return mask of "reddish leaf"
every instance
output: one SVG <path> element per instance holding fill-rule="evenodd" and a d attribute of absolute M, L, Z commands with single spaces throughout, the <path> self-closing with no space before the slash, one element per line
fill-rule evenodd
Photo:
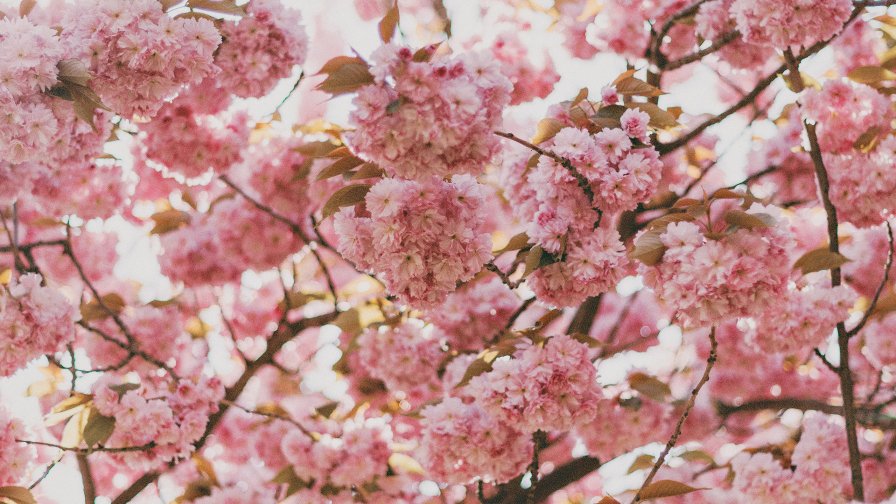
<path fill-rule="evenodd" d="M 383 43 L 389 43 L 394 35 L 400 19 L 399 11 L 397 1 L 396 1 L 380 22 L 378 26 L 380 37 Z"/>

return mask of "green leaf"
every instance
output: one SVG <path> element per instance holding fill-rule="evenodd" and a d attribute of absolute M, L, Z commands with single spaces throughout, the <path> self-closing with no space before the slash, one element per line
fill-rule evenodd
<path fill-rule="evenodd" d="M 363 201 L 372 186 L 369 184 L 353 184 L 342 188 L 335 192 L 325 204 L 322 210 L 323 218 L 327 218 L 335 213 L 341 208 L 347 206 L 354 205 Z"/>

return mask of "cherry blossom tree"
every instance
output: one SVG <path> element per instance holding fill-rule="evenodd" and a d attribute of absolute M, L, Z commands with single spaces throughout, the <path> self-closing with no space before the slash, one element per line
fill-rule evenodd
<path fill-rule="evenodd" d="M 0 502 L 5 503 L 514 503 L 896 503 L 896 289 L 891 275 L 896 217 L 896 18 L 889 0 L 127 0 L 0 0 Z"/>

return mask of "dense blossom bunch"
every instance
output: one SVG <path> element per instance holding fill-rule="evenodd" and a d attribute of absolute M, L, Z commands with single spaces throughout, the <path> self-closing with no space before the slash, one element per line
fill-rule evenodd
<path fill-rule="evenodd" d="M 23 97 L 49 89 L 56 83 L 58 73 L 57 66 L 58 62 L 63 59 L 64 50 L 56 31 L 47 26 L 36 25 L 25 18 L 0 18 L 0 93 L 6 97 Z"/>
<path fill-rule="evenodd" d="M 839 33 L 852 11 L 853 5 L 849 0 L 735 0 L 731 6 L 731 15 L 736 20 L 737 28 L 748 42 L 770 45 L 780 49 L 808 47 L 816 43 L 830 38 Z"/>
<path fill-rule="evenodd" d="M 420 182 L 384 179 L 371 188 L 365 199 L 368 217 L 352 209 L 344 209 L 336 215 L 335 226 L 339 239 L 338 248 L 340 253 L 363 270 L 372 270 L 383 277 L 389 290 L 405 302 L 424 308 L 437 304 L 456 288 L 456 283 L 466 281 L 481 270 L 483 264 L 491 258 L 491 239 L 486 231 L 482 212 L 484 201 L 482 188 L 472 177 L 457 175 L 448 182 L 435 179 Z"/>
<path fill-rule="evenodd" d="M 869 154 L 852 153 L 825 157 L 831 184 L 831 199 L 840 213 L 842 219 L 860 227 L 867 227 L 881 224 L 896 208 L 896 172 L 892 169 L 896 163 L 896 136 L 888 136 Z"/>
<path fill-rule="evenodd" d="M 847 234 L 851 238 L 843 243 L 842 252 L 844 256 L 851 259 L 843 267 L 843 273 L 850 286 L 859 293 L 867 297 L 871 298 L 880 284 L 883 276 L 889 248 L 887 233 L 883 226 L 856 229 L 848 229 Z"/>
<path fill-rule="evenodd" d="M 313 439 L 308 435 L 297 430 L 291 430 L 282 438 L 281 447 L 286 461 L 291 464 L 297 476 L 306 481 L 313 481 L 318 489 L 330 485 L 340 490 L 370 482 L 374 482 L 377 476 L 383 476 L 387 473 L 392 434 L 389 428 L 381 418 L 366 419 L 347 422 L 341 435 L 324 434 L 318 439 Z"/>
<path fill-rule="evenodd" d="M 576 432 L 584 443 L 590 454 L 603 460 L 610 460 L 630 450 L 668 437 L 670 429 L 669 420 L 672 416 L 672 409 L 667 405 L 642 397 L 634 396 L 626 399 L 610 398 L 599 402 L 596 414 L 592 420 L 576 428 Z M 609 425 L 618 426 L 618 428 L 608 429 Z"/>
<path fill-rule="evenodd" d="M 753 175 L 773 168 L 772 172 L 765 175 L 760 180 L 764 185 L 768 180 L 774 185 L 775 195 L 781 202 L 794 201 L 815 193 L 815 179 L 814 168 L 809 153 L 801 149 L 804 126 L 798 108 L 793 106 L 790 111 L 779 120 L 779 127 L 775 135 L 767 140 L 749 156 L 749 170 Z"/>
<path fill-rule="evenodd" d="M 662 25 L 667 18 L 687 5 L 685 0 L 652 0 L 644 1 L 622 0 L 613 0 L 603 4 L 603 8 L 587 29 L 587 41 L 600 50 L 612 52 L 630 58 L 644 58 L 650 39 L 649 30 L 643 29 L 650 24 Z M 695 42 L 693 27 L 677 22 L 669 31 L 671 41 L 663 48 L 667 55 L 673 57 L 685 53 Z"/>
<path fill-rule="evenodd" d="M 237 21 L 222 24 L 221 33 L 224 40 L 215 56 L 215 64 L 222 70 L 215 80 L 223 89 L 241 97 L 260 97 L 270 92 L 279 80 L 290 75 L 294 66 L 304 63 L 308 47 L 308 37 L 303 26 L 300 11 L 284 6 L 279 0 L 254 0 L 247 5 L 247 15 Z"/>
<path fill-rule="evenodd" d="M 717 40 L 736 30 L 735 20 L 729 14 L 731 6 L 734 0 L 713 0 L 701 4 L 695 19 L 697 33 L 702 37 L 708 40 Z M 719 50 L 718 56 L 726 62 L 737 68 L 750 69 L 764 64 L 772 53 L 772 49 L 764 45 L 745 42 L 739 35 L 736 39 Z"/>
<path fill-rule="evenodd" d="M 359 336 L 356 342 L 358 346 L 356 362 L 372 377 L 381 380 L 390 391 L 403 392 L 412 398 L 427 397 L 440 387 L 435 369 L 442 358 L 440 342 L 436 339 L 431 326 L 423 327 L 422 324 L 410 321 L 393 326 L 384 325 L 377 328 L 369 328 Z"/>
<path fill-rule="evenodd" d="M 671 223 L 659 237 L 666 249 L 661 262 L 653 267 L 642 267 L 645 283 L 653 289 L 659 298 L 670 304 L 682 321 L 689 326 L 707 325 L 730 318 L 758 315 L 785 291 L 789 277 L 788 239 L 779 225 L 751 230 L 741 228 L 718 239 L 706 238 L 697 223 L 684 221 Z M 755 214 L 763 212 L 754 205 L 750 211 Z"/>
<path fill-rule="evenodd" d="M 317 186 L 314 191 L 309 181 L 314 179 L 322 163 L 326 165 L 325 161 L 315 159 L 311 156 L 301 152 L 306 143 L 303 139 L 278 136 L 250 146 L 243 153 L 244 161 L 232 170 L 239 179 L 246 179 L 246 189 L 253 189 L 259 200 L 264 202 L 280 214 L 298 221 L 298 216 L 310 213 L 312 201 L 318 191 L 322 193 L 330 189 L 325 186 Z M 322 181 L 317 184 L 327 184 Z"/>
<path fill-rule="evenodd" d="M 484 53 L 467 53 L 450 58 L 437 56 L 430 61 L 415 61 L 413 50 L 388 43 L 375 51 L 371 70 L 376 83 L 361 88 L 354 100 L 355 110 L 351 113 L 350 122 L 357 128 L 349 136 L 350 145 L 360 155 L 380 165 L 391 175 L 423 180 L 432 175 L 443 176 L 464 173 L 478 174 L 498 151 L 499 143 L 493 131 L 500 123 L 503 109 L 509 103 L 512 85 L 501 72 L 498 63 Z"/>
<path fill-rule="evenodd" d="M 806 91 L 801 103 L 803 114 L 808 120 L 818 123 L 818 139 L 822 150 L 827 153 L 847 153 L 852 151 L 855 144 L 863 134 L 874 128 L 878 128 L 882 131 L 888 131 L 890 122 L 894 116 L 891 101 L 886 97 L 867 85 L 845 80 L 828 80 L 820 90 L 810 89 Z"/>
<path fill-rule="evenodd" d="M 767 310 L 756 316 L 755 343 L 757 347 L 769 352 L 793 353 L 817 347 L 823 344 L 833 331 L 837 323 L 846 319 L 856 297 L 855 293 L 849 287 L 843 286 L 832 287 L 826 285 L 827 279 L 814 275 L 808 279 L 801 279 L 784 294 L 784 299 L 772 304 Z"/>
<path fill-rule="evenodd" d="M 155 307 L 148 305 L 135 308 L 122 315 L 122 319 L 142 351 L 161 362 L 167 361 L 184 349 L 185 335 L 182 319 L 173 307 Z M 92 363 L 101 367 L 118 365 L 127 358 L 127 352 L 118 345 L 90 332 L 86 348 Z M 104 332 L 108 335 L 116 334 L 118 328 L 111 319 L 106 319 L 102 325 Z M 131 361 L 131 367 L 147 366 L 143 360 Z M 121 344 L 127 343 L 123 335 L 112 336 Z"/>
<path fill-rule="evenodd" d="M 793 468 L 784 466 L 783 461 L 775 458 L 772 453 L 761 452 L 750 455 L 742 454 L 731 461 L 734 472 L 733 490 L 757 504 L 770 504 L 782 502 L 848 502 L 846 490 L 849 479 L 849 464 L 846 458 L 847 448 L 842 426 L 833 419 L 820 414 L 809 414 L 804 417 L 802 432 L 790 459 Z"/>
<path fill-rule="evenodd" d="M 896 364 L 896 342 L 893 337 L 893 330 L 896 329 L 896 316 L 889 314 L 869 321 L 867 329 L 863 332 L 865 339 L 866 350 L 865 354 L 872 365 L 879 368 Z"/>
<path fill-rule="evenodd" d="M 285 224 L 266 213 L 260 211 L 244 200 L 228 199 L 216 204 L 211 213 L 197 217 L 198 222 L 162 235 L 161 240 L 164 252 L 160 257 L 161 271 L 172 279 L 190 285 L 227 283 L 237 280 L 246 267 L 261 270 L 277 266 L 291 254 L 299 250 L 300 242 Z"/>
<path fill-rule="evenodd" d="M 9 376 L 32 360 L 42 355 L 59 351 L 74 339 L 74 324 L 80 317 L 76 309 L 68 299 L 55 289 L 41 285 L 43 279 L 39 274 L 28 273 L 12 280 L 4 289 L 5 291 L 0 298 L 0 326 L 3 336 L 0 340 L 0 376 Z"/>
<path fill-rule="evenodd" d="M 478 281 L 467 284 L 450 295 L 437 307 L 427 312 L 427 317 L 440 331 L 451 348 L 458 350 L 474 350 L 480 348 L 484 341 L 496 335 L 505 326 L 520 303 L 516 295 L 499 279 L 494 277 L 487 280 Z"/>
<path fill-rule="evenodd" d="M 246 113 L 236 113 L 229 116 L 205 114 L 193 97 L 199 93 L 198 88 L 166 104 L 160 109 L 152 121 L 141 126 L 141 130 L 145 135 L 141 143 L 141 155 L 189 178 L 201 176 L 211 169 L 222 173 L 241 159 L 241 151 L 247 145 L 249 137 L 249 121 Z"/>
<path fill-rule="evenodd" d="M 428 472 L 443 481 L 464 484 L 481 477 L 484 481 L 506 482 L 524 471 L 531 458 L 533 448 L 530 437 L 516 430 L 513 424 L 497 420 L 476 403 L 466 404 L 460 399 L 452 397 L 446 399 L 437 405 L 425 408 L 422 413 L 423 430 L 421 437 L 422 463 Z"/>
<path fill-rule="evenodd" d="M 115 429 L 106 446 L 135 447 L 148 446 L 146 451 L 110 453 L 110 456 L 133 467 L 141 467 L 148 470 L 158 467 L 164 463 L 187 456 L 192 452 L 192 444 L 204 434 L 209 416 L 218 410 L 218 405 L 224 394 L 224 387 L 218 378 L 201 378 L 196 382 L 184 378 L 170 388 L 166 382 L 160 385 L 148 384 L 130 388 L 121 393 L 103 383 L 98 384 L 93 404 L 102 415 L 115 419 Z"/>
<path fill-rule="evenodd" d="M 528 285 L 542 302 L 556 306 L 572 306 L 591 296 L 595 296 L 609 290 L 632 269 L 625 253 L 625 249 L 616 231 L 599 228 L 589 234 L 567 242 L 565 250 L 566 256 L 565 261 L 552 263 L 535 270 L 527 279 Z"/>
<path fill-rule="evenodd" d="M 36 455 L 36 450 L 31 446 L 20 444 L 15 440 L 26 438 L 27 434 L 24 424 L 18 419 L 11 416 L 5 408 L 0 408 L 0 486 L 20 485 L 28 474 Z"/>
<path fill-rule="evenodd" d="M 199 18 L 181 18 L 173 19 L 165 14 L 160 3 L 153 0 L 111 0 L 95 4 L 87 9 L 71 9 L 64 18 L 62 37 L 65 44 L 81 52 L 79 56 L 90 62 L 90 69 L 93 74 L 92 83 L 106 105 L 123 116 L 139 115 L 152 116 L 161 108 L 165 100 L 177 94 L 183 86 L 199 82 L 216 71 L 213 60 L 213 54 L 221 41 L 221 37 L 210 20 Z"/>
<path fill-rule="evenodd" d="M 555 84 L 560 78 L 555 69 L 551 60 L 546 57 L 540 67 L 536 66 L 529 57 L 529 50 L 525 45 L 517 32 L 507 31 L 498 34 L 490 45 L 490 52 L 501 65 L 501 71 L 509 79 L 513 86 L 510 105 L 514 105 L 545 97 L 553 90 Z"/>
<path fill-rule="evenodd" d="M 472 378 L 467 391 L 490 413 L 503 422 L 530 433 L 537 431 L 565 431 L 592 419 L 596 413 L 599 400 L 603 398 L 596 380 L 596 370 L 589 357 L 588 346 L 575 340 L 567 335 L 551 337 L 543 345 L 533 344 L 517 351 L 513 358 L 495 361 L 492 371 Z"/>

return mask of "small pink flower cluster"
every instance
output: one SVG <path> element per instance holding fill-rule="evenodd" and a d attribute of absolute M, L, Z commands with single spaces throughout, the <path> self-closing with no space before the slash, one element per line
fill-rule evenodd
<path fill-rule="evenodd" d="M 82 166 L 46 165 L 44 169 L 37 172 L 31 193 L 33 201 L 42 213 L 49 216 L 61 216 L 74 214 L 85 220 L 111 217 L 122 209 L 128 200 L 128 185 L 124 177 L 122 167 L 118 164 L 100 164 L 91 162 Z"/>
<path fill-rule="evenodd" d="M 617 231 L 613 229 L 597 228 L 589 234 L 567 242 L 565 260 L 540 267 L 527 277 L 527 283 L 534 292 L 540 301 L 557 307 L 575 306 L 590 296 L 594 296 L 612 289 L 618 281 L 632 271 L 625 248 L 620 239 Z"/>
<path fill-rule="evenodd" d="M 612 0 L 603 3 L 602 8 L 592 24 L 587 27 L 587 41 L 602 51 L 614 53 L 630 59 L 644 59 L 650 39 L 650 31 L 648 25 L 661 26 L 669 17 L 688 6 L 686 0 Z M 670 28 L 668 41 L 663 48 L 663 53 L 668 57 L 673 58 L 687 52 L 696 42 L 693 27 L 683 23 L 676 23 Z"/>
<path fill-rule="evenodd" d="M 882 131 L 889 131 L 889 125 L 894 116 L 891 100 L 869 86 L 844 79 L 826 81 L 821 90 L 807 89 L 801 102 L 803 115 L 810 121 L 818 123 L 817 133 L 821 149 L 826 153 L 843 153 L 852 152 L 855 142 L 865 133 L 874 128 L 878 128 Z"/>
<path fill-rule="evenodd" d="M 41 285 L 42 276 L 32 273 L 26 273 L 12 280 L 5 288 L 5 294 L 0 297 L 0 377 L 11 375 L 32 360 L 43 355 L 60 351 L 74 339 L 75 331 L 74 323 L 80 319 L 80 314 L 73 304 L 55 289 Z"/>
<path fill-rule="evenodd" d="M 793 467 L 786 467 L 770 453 L 741 454 L 732 460 L 732 468 L 734 472 L 733 490 L 753 504 L 776 504 L 782 502 L 848 502 L 847 493 L 850 477 L 847 446 L 843 426 L 836 418 L 809 411 L 803 419 L 802 432 L 790 460 Z"/>
<path fill-rule="evenodd" d="M 748 174 L 754 174 L 772 167 L 776 168 L 773 172 L 763 176 L 756 182 L 773 184 L 777 202 L 799 201 L 817 192 L 814 167 L 809 154 L 802 149 L 804 127 L 798 107 L 793 107 L 787 115 L 786 122 L 779 121 L 777 134 L 761 144 L 758 149 L 750 153 L 748 164 Z"/>
<path fill-rule="evenodd" d="M 531 459 L 533 447 L 530 437 L 516 430 L 513 424 L 497 420 L 476 403 L 465 404 L 460 398 L 450 397 L 436 405 L 425 408 L 422 413 L 421 461 L 429 474 L 441 481 L 457 484 L 465 484 L 481 478 L 485 482 L 506 482 L 523 472 Z"/>
<path fill-rule="evenodd" d="M 393 326 L 385 325 L 366 329 L 357 339 L 356 361 L 369 376 L 381 380 L 391 392 L 403 392 L 413 401 L 417 401 L 421 398 L 427 399 L 440 388 L 437 372 L 437 368 L 443 357 L 439 342 L 435 337 L 431 326 L 425 327 L 418 321 L 409 321 Z"/>
<path fill-rule="evenodd" d="M 24 424 L 18 419 L 10 415 L 5 408 L 0 407 L 0 486 L 21 485 L 28 474 L 32 463 L 37 457 L 35 447 L 16 442 L 18 439 L 28 439 Z"/>
<path fill-rule="evenodd" d="M 610 460 L 626 452 L 653 442 L 665 441 L 672 432 L 670 421 L 673 417 L 673 410 L 670 406 L 643 397 L 636 396 L 625 399 L 609 398 L 599 403 L 596 415 L 593 420 L 577 428 L 576 432 L 588 449 L 588 453 L 603 460 Z"/>
<path fill-rule="evenodd" d="M 865 154 L 855 152 L 847 154 L 826 156 L 825 161 L 830 180 L 830 197 L 838 212 L 838 217 L 859 227 L 868 227 L 880 224 L 896 209 L 896 148 L 896 136 L 888 136 L 872 152 Z"/>
<path fill-rule="evenodd" d="M 145 305 L 130 309 L 120 316 L 134 338 L 139 349 L 163 363 L 176 356 L 185 349 L 187 341 L 183 326 L 183 321 L 174 307 L 165 307 L 161 308 Z M 92 365 L 96 367 L 117 366 L 128 357 L 128 353 L 118 345 L 89 332 L 85 346 Z M 102 328 L 106 334 L 111 336 L 126 344 L 126 340 L 111 319 L 107 319 L 102 322 Z M 157 367 L 140 359 L 132 359 L 127 369 L 146 369 L 153 372 Z"/>
<path fill-rule="evenodd" d="M 891 314 L 887 314 L 882 317 L 876 317 L 869 322 L 867 326 L 862 332 L 865 343 L 865 350 L 864 354 L 871 364 L 878 369 L 896 364 L 896 340 L 893 336 L 896 329 L 896 315 Z"/>
<path fill-rule="evenodd" d="M 692 222 L 676 222 L 669 225 L 659 239 L 667 249 L 660 263 L 650 267 L 642 265 L 641 269 L 646 284 L 654 290 L 658 298 L 667 302 L 682 322 L 693 327 L 705 326 L 730 318 L 757 315 L 776 301 L 785 292 L 790 272 L 788 249 L 789 239 L 779 225 L 751 230 L 741 228 L 718 239 L 705 238 L 698 225 Z M 755 204 L 747 213 L 762 212 Z"/>
<path fill-rule="evenodd" d="M 236 281 L 247 267 L 259 270 L 276 267 L 292 253 L 298 252 L 300 245 L 299 239 L 288 227 L 244 200 L 232 198 L 216 203 L 211 213 L 196 217 L 198 222 L 161 235 L 161 241 L 164 252 L 159 258 L 162 272 L 174 281 L 180 281 L 189 286 L 224 283 Z"/>
<path fill-rule="evenodd" d="M 505 31 L 496 35 L 489 48 L 490 54 L 500 63 L 502 73 L 509 79 L 513 86 L 510 105 L 515 105 L 531 101 L 538 98 L 544 98 L 549 95 L 560 78 L 554 67 L 552 60 L 546 56 L 541 66 L 537 67 L 531 60 L 531 50 L 524 44 L 518 31 Z"/>
<path fill-rule="evenodd" d="M 93 78 L 90 84 L 102 98 L 104 103 L 120 115 L 127 117 L 134 115 L 153 116 L 167 99 L 177 94 L 184 85 L 198 82 L 217 71 L 212 56 L 222 40 L 213 23 L 206 19 L 172 18 L 165 14 L 160 3 L 154 0 L 109 0 L 86 7 L 69 9 L 61 25 L 65 27 L 61 36 L 66 45 L 80 52 L 79 56 L 89 62 Z"/>
<path fill-rule="evenodd" d="M 110 457 L 131 467 L 138 467 L 142 470 L 151 470 L 159 467 L 163 464 L 189 455 L 193 449 L 193 445 L 204 433 L 209 416 L 218 410 L 218 403 L 224 398 L 224 386 L 218 378 L 203 378 L 194 381 L 184 378 L 172 386 L 168 383 L 148 384 L 121 393 L 109 387 L 107 383 L 99 382 L 94 397 L 94 405 L 101 414 L 115 419 L 115 429 L 105 445 L 112 447 L 139 447 L 152 444 L 142 451 L 109 453 Z"/>
<path fill-rule="evenodd" d="M 304 63 L 308 50 L 308 37 L 302 24 L 301 14 L 298 10 L 286 7 L 278 0 L 253 0 L 247 4 L 246 16 L 237 21 L 224 23 L 221 29 L 223 41 L 215 57 L 215 63 L 222 71 L 217 77 L 218 85 L 235 95 L 246 98 L 264 96 L 272 90 L 280 79 L 290 76 L 294 66 Z"/>
<path fill-rule="evenodd" d="M 466 387 L 466 392 L 498 420 L 514 426 L 527 434 L 539 431 L 565 431 L 594 419 L 598 406 L 598 401 L 604 397 L 596 378 L 596 370 L 590 359 L 588 346 L 565 335 L 549 338 L 543 345 L 533 344 L 517 350 L 513 358 L 496 360 L 491 371 L 474 377 Z"/>
<path fill-rule="evenodd" d="M 801 279 L 786 292 L 784 296 L 756 317 L 757 326 L 752 338 L 757 347 L 765 351 L 791 354 L 808 351 L 823 344 L 832 333 L 837 323 L 846 319 L 856 298 L 855 292 L 847 286 L 831 287 L 826 275 L 813 274 L 808 278 Z"/>
<path fill-rule="evenodd" d="M 462 173 L 479 174 L 499 149 L 499 142 L 493 131 L 500 123 L 504 107 L 509 103 L 512 85 L 501 72 L 499 64 L 490 55 L 483 53 L 468 53 L 452 58 L 435 57 L 434 61 L 414 61 L 414 52 L 408 48 L 388 43 L 374 52 L 372 71 L 376 83 L 361 88 L 353 102 L 355 107 L 349 119 L 356 129 L 348 137 L 351 147 L 361 156 L 380 165 L 391 175 L 420 180 L 432 175 L 443 176 Z"/>
<path fill-rule="evenodd" d="M 392 440 L 392 432 L 382 418 L 371 418 L 364 420 L 350 420 L 341 426 L 341 433 L 337 435 L 326 433 L 315 440 L 305 433 L 292 429 L 283 436 L 280 447 L 287 463 L 291 464 L 297 476 L 306 481 L 313 481 L 316 490 L 328 486 L 343 488 L 358 486 L 372 482 L 379 476 L 385 476 L 389 468 L 388 461 L 391 454 L 390 444 Z"/>
<path fill-rule="evenodd" d="M 310 180 L 314 180 L 317 168 L 327 165 L 326 161 L 316 160 L 299 152 L 305 142 L 301 138 L 291 137 L 273 137 L 260 143 L 251 145 L 244 153 L 244 161 L 235 169 L 246 182 L 243 187 L 253 189 L 259 200 L 264 202 L 280 214 L 288 217 L 297 222 L 301 222 L 304 217 L 311 212 L 312 199 L 317 191 L 310 191 L 311 185 Z M 324 184 L 328 182 L 321 181 L 314 184 Z M 327 190 L 319 192 L 326 194 Z"/>
<path fill-rule="evenodd" d="M 851 237 L 841 245 L 841 253 L 851 260 L 842 266 L 843 274 L 850 286 L 862 295 L 871 298 L 874 294 L 880 283 L 883 276 L 889 248 L 887 233 L 883 226 L 878 226 L 860 229 L 847 229 L 846 234 Z"/>
<path fill-rule="evenodd" d="M 200 177 L 209 171 L 224 172 L 241 159 L 241 151 L 248 144 L 250 131 L 248 114 L 241 112 L 227 116 L 206 114 L 194 102 L 192 97 L 202 93 L 197 89 L 162 106 L 153 120 L 139 126 L 142 132 L 140 146 L 145 157 L 189 178 Z"/>
<path fill-rule="evenodd" d="M 457 283 L 471 279 L 491 257 L 491 239 L 485 228 L 485 216 L 482 211 L 485 202 L 482 188 L 472 176 L 456 175 L 448 182 L 433 178 L 420 182 L 395 179 L 383 179 L 371 188 L 366 197 L 366 214 L 360 214 L 352 208 L 345 208 L 336 214 L 334 224 L 337 235 L 339 253 L 363 270 L 371 270 L 383 276 L 389 290 L 405 302 L 419 308 L 435 306 L 456 289 Z"/>
<path fill-rule="evenodd" d="M 0 18 L 0 95 L 20 97 L 42 92 L 57 84 L 57 64 L 63 58 L 64 50 L 56 31 L 52 27 L 33 24 L 26 18 Z"/>
<path fill-rule="evenodd" d="M 770 45 L 780 49 L 809 47 L 818 42 L 826 40 L 839 33 L 853 9 L 851 0 L 735 0 L 731 6 L 731 15 L 736 21 L 737 28 L 747 42 Z"/>
<path fill-rule="evenodd" d="M 450 348 L 454 350 L 481 350 L 484 341 L 498 334 L 503 328 L 513 313 L 520 305 L 519 299 L 499 278 L 492 278 L 467 284 L 448 296 L 445 301 L 427 312 L 427 317 L 439 330 L 445 338 Z"/>
<path fill-rule="evenodd" d="M 712 0 L 701 5 L 695 18 L 696 32 L 703 38 L 707 40 L 716 40 L 728 34 L 736 29 L 736 22 L 730 15 L 730 8 L 734 0 Z M 723 47 L 717 53 L 720 58 L 735 68 L 747 69 L 760 68 L 764 66 L 773 53 L 773 49 L 767 46 L 744 41 L 743 37 L 739 36 Z"/>

